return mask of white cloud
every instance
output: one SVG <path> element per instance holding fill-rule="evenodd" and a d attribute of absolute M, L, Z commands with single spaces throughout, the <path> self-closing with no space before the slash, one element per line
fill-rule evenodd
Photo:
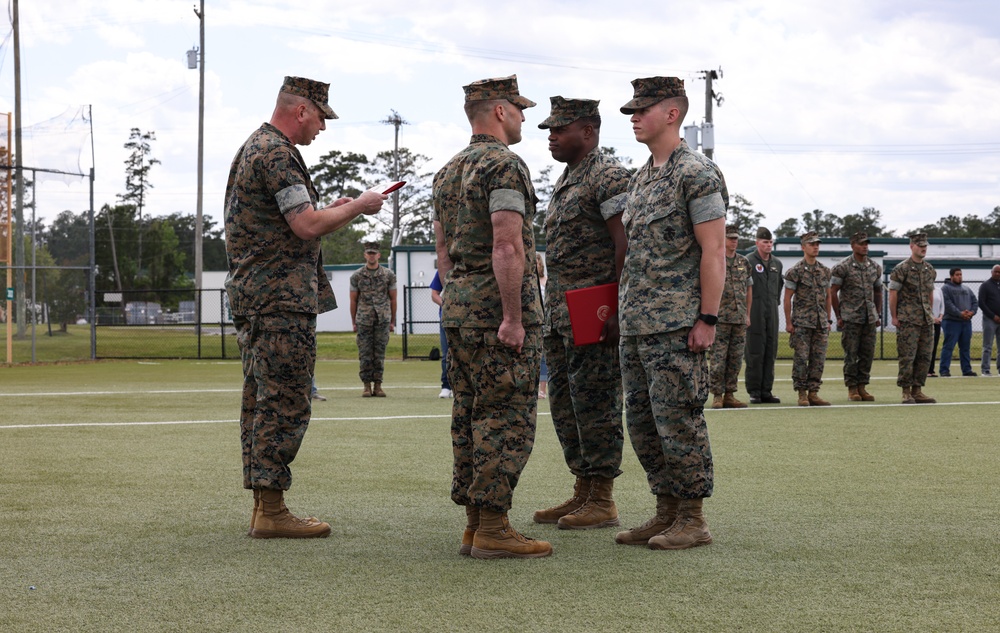
<path fill-rule="evenodd" d="M 469 131 L 461 109 L 462 83 L 517 72 L 523 93 L 540 104 L 526 113 L 525 140 L 515 147 L 535 173 L 553 162 L 537 124 L 547 113 L 549 95 L 601 98 L 605 122 L 601 141 L 641 164 L 648 152 L 633 139 L 627 119 L 616 109 L 631 97 L 631 78 L 670 73 L 685 77 L 692 103 L 688 123 L 703 119 L 704 85 L 698 71 L 723 67 L 723 78 L 714 85 L 726 102 L 715 110 L 716 154 L 733 192 L 749 197 L 772 225 L 817 208 L 842 215 L 870 206 L 881 210 L 888 226 L 901 230 L 936 220 L 946 213 L 986 215 L 999 203 L 1000 120 L 991 114 L 1000 96 L 1000 39 L 994 27 L 1000 13 L 994 2 L 959 0 L 945 4 L 924 0 L 846 0 L 839 2 L 753 0 L 668 3 L 645 0 L 615 7 L 602 0 L 511 2 L 495 7 L 454 0 L 386 0 L 374 3 L 332 3 L 322 0 L 212 0 L 206 9 L 205 209 L 221 218 L 222 192 L 232 154 L 253 129 L 268 118 L 283 75 L 311 76 L 331 83 L 331 103 L 342 118 L 302 153 L 311 161 L 333 149 L 374 154 L 392 146 L 392 127 L 380 124 L 393 108 L 411 123 L 402 129 L 401 144 L 441 165 L 467 142 Z M 164 162 L 152 171 L 151 212 L 194 211 L 197 132 L 197 72 L 185 68 L 184 51 L 197 43 L 198 23 L 189 0 L 137 0 L 113 7 L 101 1 L 22 3 L 23 113 L 27 125 L 62 111 L 69 105 L 93 103 L 97 160 L 97 205 L 110 202 L 123 187 L 124 143 L 132 126 L 157 132 L 154 154 Z M 13 104 L 11 54 L 0 71 L 0 103 Z M 61 193 L 39 192 L 39 207 L 51 214 L 70 204 Z"/>

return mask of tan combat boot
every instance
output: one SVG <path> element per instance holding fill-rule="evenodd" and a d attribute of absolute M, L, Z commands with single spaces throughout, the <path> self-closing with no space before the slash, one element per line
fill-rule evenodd
<path fill-rule="evenodd" d="M 463 556 L 470 556 L 475 535 L 480 522 L 480 507 L 471 506 L 466 506 L 467 524 L 463 534 L 462 540 L 459 551 L 459 554 Z"/>
<path fill-rule="evenodd" d="M 712 405 L 712 409 L 720 409 L 724 407 L 723 400 L 723 394 L 715 394 L 713 400 Z"/>
<path fill-rule="evenodd" d="M 916 404 L 932 404 L 937 402 L 935 399 L 923 393 L 921 386 L 915 386 L 911 388 L 911 395 Z"/>
<path fill-rule="evenodd" d="M 591 478 L 577 477 L 574 487 L 572 496 L 561 504 L 542 510 L 536 511 L 533 516 L 534 523 L 553 524 L 558 523 L 559 519 L 575 511 L 585 504 L 589 496 L 592 483 Z"/>
<path fill-rule="evenodd" d="M 809 406 L 831 406 L 831 403 L 823 399 L 818 396 L 818 391 L 809 391 L 807 397 Z"/>
<path fill-rule="evenodd" d="M 261 489 L 253 489 L 253 496 L 254 502 L 248 535 L 252 536 L 261 504 L 260 497 Z M 304 519 L 308 522 L 316 524 L 323 523 L 316 518 L 311 516 Z M 282 508 L 287 510 L 287 508 L 282 501 Z"/>
<path fill-rule="evenodd" d="M 858 393 L 862 401 L 870 402 L 875 401 L 875 397 L 871 394 L 865 389 L 866 385 L 858 385 Z"/>
<path fill-rule="evenodd" d="M 374 397 L 386 397 L 386 393 L 382 389 L 381 385 L 381 381 L 375 381 L 372 393 Z"/>
<path fill-rule="evenodd" d="M 330 533 L 331 529 L 328 523 L 319 521 L 312 518 L 302 519 L 292 514 L 283 503 L 283 490 L 262 489 L 259 495 L 260 501 L 259 508 L 250 533 L 253 538 L 326 538 Z"/>
<path fill-rule="evenodd" d="M 747 408 L 747 404 L 735 398 L 734 392 L 726 392 L 723 398 L 723 408 Z"/>
<path fill-rule="evenodd" d="M 677 519 L 669 528 L 649 539 L 648 543 L 649 549 L 660 550 L 677 550 L 712 544 L 712 538 L 702 512 L 703 499 L 679 500 Z"/>
<path fill-rule="evenodd" d="M 636 545 L 648 545 L 649 539 L 670 527 L 677 517 L 679 499 L 666 495 L 657 495 L 657 505 L 656 514 L 642 525 L 616 534 L 615 540 L 617 544 Z"/>
<path fill-rule="evenodd" d="M 902 404 L 916 404 L 916 400 L 912 396 L 911 388 L 907 387 L 902 387 Z"/>
<path fill-rule="evenodd" d="M 849 394 L 849 401 L 855 402 L 862 401 L 862 397 L 859 392 L 859 388 L 856 386 L 852 386 L 848 388 Z"/>
<path fill-rule="evenodd" d="M 804 406 L 806 407 L 811 405 L 810 404 L 807 390 L 798 390 L 798 399 L 797 406 Z"/>
<path fill-rule="evenodd" d="M 612 495 L 614 480 L 598 477 L 594 477 L 591 484 L 589 497 L 583 505 L 573 512 L 562 517 L 558 521 L 558 528 L 563 529 L 591 529 L 618 526 L 619 522 L 618 512 Z"/>
<path fill-rule="evenodd" d="M 364 389 L 361 397 L 368 398 L 372 397 L 371 382 L 364 382 Z"/>
<path fill-rule="evenodd" d="M 507 513 L 481 508 L 479 528 L 475 532 L 470 553 L 473 558 L 482 559 L 505 558 L 536 558 L 551 555 L 553 551 L 551 545 L 547 542 L 530 538 L 520 534 L 509 524 Z"/>

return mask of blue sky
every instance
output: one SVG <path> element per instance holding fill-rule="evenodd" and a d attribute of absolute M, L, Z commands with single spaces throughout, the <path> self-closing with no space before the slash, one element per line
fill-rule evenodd
<path fill-rule="evenodd" d="M 310 163 L 332 149 L 373 154 L 393 147 L 393 128 L 381 123 L 394 109 L 405 119 L 400 144 L 432 158 L 426 167 L 433 172 L 466 143 L 470 132 L 462 111 L 462 85 L 481 78 L 518 74 L 522 93 L 540 104 L 526 113 L 524 141 L 514 147 L 535 173 L 551 163 L 544 132 L 538 129 L 552 95 L 600 99 L 604 121 L 601 141 L 638 164 L 648 157 L 617 108 L 631 97 L 631 78 L 671 74 L 685 78 L 692 104 L 687 123 L 700 123 L 704 116 L 704 87 L 700 70 L 723 69 L 715 88 L 726 100 L 714 111 L 717 160 L 733 193 L 745 195 L 771 226 L 816 208 L 842 216 L 875 206 L 890 228 L 904 231 L 947 215 L 987 215 L 1000 202 L 1000 11 L 995 2 L 713 0 L 698 2 L 509 1 L 502 4 L 420 0 L 355 3 L 314 0 L 209 0 L 206 4 L 206 96 L 205 213 L 221 222 L 223 193 L 230 159 L 248 134 L 268 118 L 284 75 L 306 76 L 331 83 L 331 104 L 341 117 L 302 152 Z M 22 123 L 26 128 L 83 105 L 91 105 L 94 125 L 95 204 L 113 203 L 124 187 L 124 145 L 132 127 L 156 132 L 148 212 L 155 215 L 196 210 L 198 71 L 187 69 L 185 52 L 197 44 L 199 23 L 190 0 L 130 0 L 119 4 L 93 0 L 21 0 Z M 64 209 L 84 210 L 89 202 L 83 183 L 39 182 L 39 215 L 48 220 Z M 80 151 L 78 139 L 67 142 L 38 141 L 24 151 L 26 166 L 60 166 Z M 13 42 L 7 37 L 0 58 L 0 111 L 14 109 Z M 91 166 L 89 145 L 81 156 L 84 170 Z"/>

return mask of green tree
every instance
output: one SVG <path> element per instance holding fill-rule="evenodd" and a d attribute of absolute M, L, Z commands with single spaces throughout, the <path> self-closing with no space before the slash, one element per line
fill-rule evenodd
<path fill-rule="evenodd" d="M 881 212 L 873 207 L 864 207 L 860 214 L 848 214 L 843 217 L 842 225 L 841 229 L 843 237 L 849 237 L 859 231 L 867 233 L 869 237 L 894 237 L 893 232 L 886 229 L 882 223 Z"/>
<path fill-rule="evenodd" d="M 740 194 L 733 194 L 727 212 L 727 224 L 736 226 L 740 235 L 739 247 L 744 248 L 754 243 L 757 227 L 759 227 L 764 219 L 764 214 L 753 209 L 753 203 Z"/>
<path fill-rule="evenodd" d="M 140 285 L 153 290 L 169 290 L 181 287 L 192 287 L 193 283 L 185 274 L 185 253 L 178 248 L 179 241 L 172 225 L 160 218 L 151 221 L 144 232 L 147 244 L 146 251 L 146 267 L 141 278 Z M 172 308 L 177 308 L 176 294 L 162 293 L 159 297 L 161 303 Z"/>
<path fill-rule="evenodd" d="M 225 271 L 228 267 L 225 249 L 224 229 L 217 226 L 216 222 L 209 216 L 204 216 L 203 221 L 202 248 L 203 252 L 203 269 L 211 271 Z M 185 272 L 193 278 L 194 274 L 194 250 L 196 218 L 195 214 L 186 214 L 177 212 L 158 219 L 171 225 L 177 238 L 179 250 L 185 254 Z"/>
<path fill-rule="evenodd" d="M 778 238 L 788 238 L 797 237 L 801 234 L 799 226 L 799 221 L 795 218 L 789 218 L 785 220 L 774 230 L 773 235 Z"/>
<path fill-rule="evenodd" d="M 919 228 L 916 232 L 925 232 L 930 237 L 961 238 L 1000 238 L 1000 205 L 985 217 L 980 217 L 971 213 L 962 218 L 952 214 L 948 215 L 940 219 L 937 223 L 929 224 Z"/>
<path fill-rule="evenodd" d="M 425 166 L 431 158 L 421 154 L 417 154 L 406 148 L 399 148 L 397 169 L 395 152 L 391 150 L 379 152 L 365 169 L 365 185 L 368 189 L 386 181 L 402 180 L 407 184 L 397 191 L 399 202 L 399 232 L 393 244 L 425 245 L 435 243 L 431 220 L 433 172 L 425 171 Z M 384 240 L 387 235 L 393 240 L 392 232 L 394 225 L 394 194 L 390 194 L 381 211 L 376 216 L 361 216 L 369 221 L 371 228 L 370 232 L 380 236 Z"/>
<path fill-rule="evenodd" d="M 839 237 L 843 232 L 843 221 L 838 215 L 826 213 L 820 209 L 815 209 L 808 213 L 804 214 L 802 218 L 803 232 L 815 231 L 821 237 Z"/>
<path fill-rule="evenodd" d="M 124 162 L 126 168 L 125 177 L 125 185 L 126 193 L 118 195 L 119 202 L 134 206 L 138 214 L 138 226 L 140 230 L 137 235 L 136 248 L 136 266 L 140 271 L 143 263 L 142 230 L 145 226 L 143 215 L 148 190 L 154 189 L 148 178 L 153 165 L 160 164 L 159 160 L 151 157 L 152 150 L 151 143 L 156 139 L 155 132 L 151 131 L 141 133 L 139 128 L 131 128 L 129 140 L 124 144 L 124 148 L 129 150 L 129 156 Z"/>
<path fill-rule="evenodd" d="M 112 206 L 105 204 L 95 216 L 95 259 L 97 268 L 96 275 L 97 291 L 118 290 L 134 288 L 138 273 L 138 267 L 135 259 L 139 228 L 136 221 L 134 205 L 126 204 Z"/>
<path fill-rule="evenodd" d="M 365 155 L 351 152 L 345 153 L 335 150 L 322 156 L 319 163 L 309 168 L 310 176 L 320 198 L 323 207 L 336 200 L 345 197 L 357 198 L 365 189 L 364 178 L 363 174 L 368 165 L 368 159 Z"/>
<path fill-rule="evenodd" d="M 53 221 L 45 233 L 48 248 L 57 265 L 72 266 L 88 265 L 89 261 L 89 244 L 90 228 L 86 212 L 77 214 L 67 210 L 60 213 Z"/>

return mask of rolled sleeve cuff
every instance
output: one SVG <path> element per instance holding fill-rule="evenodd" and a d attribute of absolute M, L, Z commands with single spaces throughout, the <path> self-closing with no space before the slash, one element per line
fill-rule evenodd
<path fill-rule="evenodd" d="M 515 190 L 503 189 L 491 191 L 489 201 L 489 210 L 491 214 L 500 211 L 513 211 L 518 213 L 523 216 L 525 213 L 525 199 L 523 194 Z"/>
<path fill-rule="evenodd" d="M 303 204 L 311 204 L 311 201 L 308 190 L 304 184 L 296 184 L 281 190 L 275 195 L 275 199 L 282 214 Z"/>
<path fill-rule="evenodd" d="M 786 279 L 785 278 L 784 285 L 785 287 L 789 289 L 794 291 L 797 287 L 797 283 L 793 281 Z"/>
<path fill-rule="evenodd" d="M 904 285 L 900 282 L 894 280 L 889 282 L 889 289 L 892 291 L 899 291 L 903 286 Z"/>
<path fill-rule="evenodd" d="M 726 214 L 726 209 L 721 192 L 715 192 L 690 201 L 688 207 L 692 223 L 697 224 L 721 218 L 725 218 Z"/>
<path fill-rule="evenodd" d="M 627 194 L 623 192 L 605 201 L 600 204 L 600 212 L 605 221 L 606 221 L 617 215 L 621 214 L 624 209 L 624 200 Z"/>

